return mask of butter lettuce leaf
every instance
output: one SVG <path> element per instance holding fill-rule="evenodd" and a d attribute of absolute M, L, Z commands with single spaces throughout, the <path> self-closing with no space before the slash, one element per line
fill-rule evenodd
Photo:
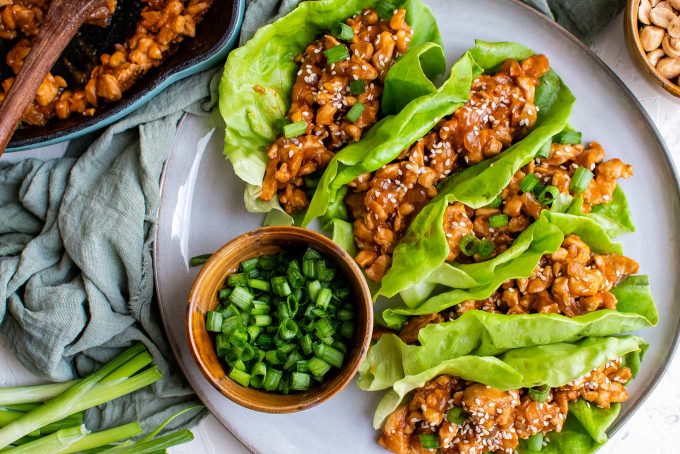
<path fill-rule="evenodd" d="M 230 53 L 220 82 L 219 93 L 219 107 L 226 124 L 225 146 L 224 151 L 239 178 L 249 184 L 245 197 L 249 199 L 246 204 L 248 210 L 258 212 L 281 211 L 270 222 L 280 222 L 293 223 L 292 219 L 281 210 L 277 200 L 270 203 L 257 200 L 264 175 L 267 161 L 266 150 L 279 136 L 290 106 L 290 96 L 298 68 L 293 58 L 304 50 L 307 45 L 329 30 L 330 26 L 336 22 L 342 21 L 368 7 L 374 7 L 380 0 L 322 0 L 303 2 L 289 14 L 263 27 L 243 46 Z M 411 48 L 417 48 L 422 44 L 430 42 L 440 43 L 441 39 L 435 19 L 430 9 L 419 0 L 396 0 L 393 5 L 407 8 L 407 21 L 415 31 L 411 41 Z M 405 65 L 400 65 L 401 70 L 418 71 L 425 75 L 434 75 L 445 64 L 434 51 L 425 52 L 423 59 L 414 59 L 413 63 L 422 64 L 427 67 L 412 70 Z M 412 99 L 411 92 L 391 89 L 391 105 L 399 105 Z"/>
<path fill-rule="evenodd" d="M 378 405 L 374 418 L 374 428 L 380 428 L 384 420 L 404 399 L 410 392 L 422 386 L 428 381 L 442 374 L 449 374 L 504 390 L 508 390 L 545 385 L 552 387 L 562 386 L 611 360 L 623 357 L 627 361 L 638 362 L 647 345 L 643 339 L 634 336 L 588 338 L 574 343 L 560 343 L 522 348 L 509 351 L 499 357 L 467 355 L 456 357 L 450 357 L 430 368 L 413 375 L 407 375 L 394 383 Z M 579 418 L 573 417 L 585 428 L 586 434 L 592 432 L 599 436 L 614 419 L 595 413 L 585 413 L 581 410 Z M 364 363 L 360 370 L 362 376 L 369 373 L 375 376 L 379 371 Z M 360 380 L 358 385 L 364 389 L 365 382 Z"/>
<path fill-rule="evenodd" d="M 383 389 L 407 375 L 415 375 L 436 365 L 447 359 L 466 355 L 487 356 L 496 356 L 517 348 L 577 341 L 589 337 L 603 337 L 620 334 L 653 326 L 659 321 L 646 276 L 631 276 L 624 280 L 612 291 L 618 298 L 617 310 L 601 310 L 571 318 L 556 314 L 527 314 L 507 315 L 474 310 L 466 312 L 457 320 L 429 325 L 420 330 L 418 337 L 420 345 L 407 345 L 395 335 L 385 335 L 369 349 L 358 384 L 364 389 L 371 390 Z"/>

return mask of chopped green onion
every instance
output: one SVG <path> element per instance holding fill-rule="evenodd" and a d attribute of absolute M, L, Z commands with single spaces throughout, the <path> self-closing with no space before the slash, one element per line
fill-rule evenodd
<path fill-rule="evenodd" d="M 351 40 L 354 36 L 354 31 L 352 27 L 342 22 L 337 22 L 332 24 L 330 30 L 331 34 L 335 37 L 342 40 L 347 41 Z"/>
<path fill-rule="evenodd" d="M 342 309 L 337 312 L 337 318 L 342 321 L 353 320 L 355 317 L 354 311 L 353 311 L 346 309 Z"/>
<path fill-rule="evenodd" d="M 536 155 L 536 157 L 544 158 L 548 158 L 551 156 L 552 140 L 549 140 L 543 144 L 539 150 Z"/>
<path fill-rule="evenodd" d="M 487 207 L 492 208 L 499 208 L 501 205 L 503 201 L 503 200 L 501 195 L 497 195 L 487 206 Z"/>
<path fill-rule="evenodd" d="M 218 297 L 222 302 L 227 301 L 230 294 L 232 290 L 229 288 L 223 288 L 218 291 Z"/>
<path fill-rule="evenodd" d="M 463 409 L 459 407 L 453 407 L 447 412 L 446 417 L 447 421 L 458 425 L 462 425 L 467 417 Z"/>
<path fill-rule="evenodd" d="M 306 373 L 300 372 L 293 372 L 291 376 L 291 386 L 290 384 L 291 389 L 299 391 L 305 391 L 309 389 L 310 385 L 310 375 Z"/>
<path fill-rule="evenodd" d="M 542 432 L 538 432 L 527 439 L 527 448 L 532 451 L 538 451 L 538 452 L 542 451 L 543 447 L 544 436 Z"/>
<path fill-rule="evenodd" d="M 567 128 L 560 133 L 555 136 L 555 141 L 560 144 L 570 144 L 574 145 L 577 144 L 581 144 L 582 136 L 581 132 L 575 131 L 569 128 Z"/>
<path fill-rule="evenodd" d="M 253 289 L 254 289 L 262 291 L 269 291 L 270 287 L 270 283 L 264 280 L 258 279 L 249 279 L 248 281 L 248 285 Z"/>
<path fill-rule="evenodd" d="M 296 366 L 297 362 L 301 360 L 302 356 L 296 351 L 292 351 L 283 366 L 284 370 L 289 370 Z"/>
<path fill-rule="evenodd" d="M 302 135 L 306 133 L 307 127 L 308 126 L 306 121 L 302 120 L 303 121 L 299 121 L 292 123 L 286 124 L 283 128 L 284 137 L 287 139 L 291 139 Z"/>
<path fill-rule="evenodd" d="M 307 360 L 298 360 L 296 364 L 296 371 L 299 372 L 308 372 L 309 370 L 309 361 Z"/>
<path fill-rule="evenodd" d="M 570 185 L 570 191 L 574 193 L 581 193 L 585 191 L 588 187 L 590 183 L 593 178 L 593 173 L 588 169 L 584 167 L 579 167 L 575 172 L 572 177 Z"/>
<path fill-rule="evenodd" d="M 328 307 L 328 305 L 331 301 L 332 293 L 331 289 L 327 288 L 322 288 L 318 293 L 318 295 L 316 299 L 316 305 L 324 309 Z"/>
<path fill-rule="evenodd" d="M 321 378 L 330 370 L 331 366 L 326 362 L 322 359 L 314 357 L 309 361 L 309 370 L 311 374 L 318 378 Z"/>
<path fill-rule="evenodd" d="M 548 398 L 550 394 L 550 387 L 546 385 L 543 385 L 538 387 L 529 388 L 528 393 L 530 398 L 535 401 L 540 402 L 545 402 Z"/>
<path fill-rule="evenodd" d="M 246 288 L 239 286 L 234 288 L 229 297 L 230 301 L 239 308 L 244 310 L 248 309 L 252 302 L 254 297 Z"/>
<path fill-rule="evenodd" d="M 284 364 L 287 359 L 287 355 L 280 350 L 270 350 L 265 353 L 265 357 L 266 361 L 273 365 L 280 365 Z"/>
<path fill-rule="evenodd" d="M 331 65 L 346 59 L 350 57 L 349 51 L 345 45 L 340 44 L 322 52 L 326 57 L 327 65 Z"/>
<path fill-rule="evenodd" d="M 525 193 L 531 191 L 536 185 L 539 181 L 538 177 L 535 174 L 532 173 L 525 175 L 525 176 L 520 183 L 520 187 L 521 191 Z"/>
<path fill-rule="evenodd" d="M 287 278 L 290 283 L 292 287 L 296 289 L 302 287 L 305 283 L 305 277 L 301 274 L 299 266 L 297 261 L 294 260 L 289 263 L 287 270 Z"/>
<path fill-rule="evenodd" d="M 250 342 L 254 342 L 262 331 L 262 327 L 254 325 L 250 325 L 252 326 L 248 326 L 246 330 L 248 334 L 249 340 Z"/>
<path fill-rule="evenodd" d="M 344 358 L 344 354 L 340 351 L 332 347 L 333 346 L 326 345 L 323 350 L 321 358 L 328 363 L 337 368 L 341 368 Z"/>
<path fill-rule="evenodd" d="M 472 256 L 476 253 L 479 246 L 479 240 L 473 235 L 465 235 L 461 240 L 459 244 L 462 253 L 467 256 Z"/>
<path fill-rule="evenodd" d="M 318 320 L 315 324 L 316 333 L 318 338 L 324 338 L 332 335 L 335 331 L 330 321 L 327 317 L 323 317 Z"/>
<path fill-rule="evenodd" d="M 253 307 L 251 311 L 252 316 L 253 315 L 262 315 L 267 314 L 269 313 L 271 309 L 270 305 L 264 302 L 263 302 L 255 300 L 253 302 Z"/>
<path fill-rule="evenodd" d="M 279 328 L 278 334 L 282 340 L 287 341 L 293 339 L 298 333 L 298 327 L 296 323 L 291 319 L 285 319 L 280 323 Z"/>
<path fill-rule="evenodd" d="M 346 114 L 346 119 L 353 123 L 354 123 L 360 118 L 363 113 L 365 109 L 365 105 L 361 102 L 357 101 Z"/>
<path fill-rule="evenodd" d="M 558 188 L 554 186 L 550 185 L 546 187 L 541 192 L 538 197 L 539 202 L 543 205 L 550 206 L 553 202 L 559 198 L 560 192 Z"/>
<path fill-rule="evenodd" d="M 307 287 L 309 298 L 314 301 L 316 301 L 317 297 L 318 294 L 321 289 L 321 283 L 317 280 L 313 281 L 311 281 L 307 283 Z"/>
<path fill-rule="evenodd" d="M 310 189 L 313 189 L 317 187 L 320 181 L 321 177 L 321 176 L 317 174 L 312 174 L 314 175 L 309 175 L 304 177 L 304 182 L 306 187 Z"/>
<path fill-rule="evenodd" d="M 353 80 L 350 84 L 349 86 L 351 95 L 357 95 L 365 92 L 365 82 L 362 80 Z"/>
<path fill-rule="evenodd" d="M 509 217 L 505 214 L 498 214 L 489 217 L 489 226 L 492 228 L 497 228 L 507 226 L 509 222 Z"/>
<path fill-rule="evenodd" d="M 348 322 L 344 322 L 340 325 L 340 329 L 339 332 L 341 336 L 345 338 L 350 339 L 353 337 L 354 333 L 354 325 L 352 322 L 346 321 Z"/>
<path fill-rule="evenodd" d="M 206 314 L 206 330 L 213 332 L 222 332 L 222 315 L 220 312 L 208 311 Z"/>
<path fill-rule="evenodd" d="M 334 279 L 335 275 L 335 270 L 326 266 L 326 262 L 324 260 L 316 261 L 315 267 L 316 265 L 316 271 L 318 279 L 322 282 L 330 282 Z"/>
<path fill-rule="evenodd" d="M 268 368 L 263 384 L 263 387 L 265 390 L 272 391 L 276 390 L 283 375 L 281 371 L 272 368 Z"/>
<path fill-rule="evenodd" d="M 240 263 L 240 268 L 243 272 L 247 273 L 252 271 L 255 270 L 258 264 L 259 260 L 256 256 L 252 258 L 244 261 Z"/>
<path fill-rule="evenodd" d="M 190 258 L 190 266 L 193 267 L 202 265 L 213 255 L 211 254 L 205 254 L 196 256 Z"/>
<path fill-rule="evenodd" d="M 439 438 L 437 434 L 429 433 L 431 434 L 419 434 L 418 436 L 421 444 L 424 449 L 430 450 L 439 449 Z"/>
<path fill-rule="evenodd" d="M 477 250 L 477 254 L 483 259 L 490 257 L 494 250 L 494 243 L 490 240 L 485 238 L 480 241 Z"/>
<path fill-rule="evenodd" d="M 300 346 L 304 355 L 311 355 L 313 349 L 311 336 L 308 333 L 300 338 Z"/>
<path fill-rule="evenodd" d="M 385 20 L 389 19 L 393 16 L 393 12 L 395 8 L 392 4 L 386 1 L 381 1 L 374 7 L 381 19 Z"/>
<path fill-rule="evenodd" d="M 248 276 L 244 273 L 236 273 L 228 276 L 227 280 L 227 284 L 229 287 L 246 286 L 248 283 Z"/>
<path fill-rule="evenodd" d="M 292 292 L 285 276 L 278 276 L 271 279 L 271 281 L 274 293 L 279 296 L 288 296 Z"/>
<path fill-rule="evenodd" d="M 542 193 L 546 186 L 539 181 L 534 187 L 531 192 L 537 197 Z"/>

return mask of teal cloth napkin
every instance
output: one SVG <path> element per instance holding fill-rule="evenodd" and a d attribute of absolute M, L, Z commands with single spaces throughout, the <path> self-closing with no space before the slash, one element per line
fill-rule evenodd
<path fill-rule="evenodd" d="M 153 298 L 154 288 L 151 248 L 160 196 L 159 177 L 183 112 L 204 113 L 214 106 L 216 71 L 210 71 L 176 83 L 144 107 L 105 130 L 96 140 L 86 139 L 73 143 L 68 152 L 69 157 L 47 161 L 28 159 L 13 165 L 0 161 L 0 311 L 1 331 L 18 358 L 32 371 L 50 380 L 66 380 L 91 371 L 96 364 L 109 359 L 133 341 L 141 341 L 148 347 L 166 376 L 154 386 L 88 412 L 87 423 L 90 428 L 96 430 L 140 418 L 147 430 L 178 409 L 194 403 L 194 397 L 172 357 Z M 586 40 L 618 12 L 625 2 L 617 0 L 566 1 L 526 0 Z M 240 41 L 246 40 L 263 24 L 295 7 L 297 0 L 255 0 L 249 2 Z M 193 413 L 177 420 L 169 428 L 195 423 L 202 414 Z"/>

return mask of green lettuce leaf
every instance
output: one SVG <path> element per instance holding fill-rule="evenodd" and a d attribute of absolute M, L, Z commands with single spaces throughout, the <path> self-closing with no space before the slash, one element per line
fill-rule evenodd
<path fill-rule="evenodd" d="M 454 202 L 461 202 L 473 208 L 478 208 L 489 204 L 510 182 L 514 174 L 522 167 L 532 160 L 543 144 L 563 129 L 567 123 L 575 99 L 569 89 L 551 72 L 539 88 L 539 92 L 555 91 L 554 95 L 542 95 L 538 98 L 549 99 L 540 110 L 541 115 L 534 128 L 526 137 L 496 157 L 482 162 L 450 177 L 444 184 L 438 196 L 427 204 L 413 220 L 395 249 L 392 259 L 392 265 L 382 280 L 378 294 L 389 298 L 423 282 L 446 284 L 454 288 L 470 288 L 491 281 L 497 266 L 512 260 L 529 247 L 533 233 L 523 232 L 510 249 L 491 260 L 473 265 L 450 265 L 446 263 L 449 248 L 443 225 L 443 220 L 446 208 Z M 408 292 L 405 299 L 408 305 L 412 300 Z M 501 58 L 495 58 L 485 63 L 492 64 Z M 508 43 L 501 43 L 504 48 Z"/>
<path fill-rule="evenodd" d="M 232 164 L 237 175 L 248 184 L 246 208 L 255 212 L 269 212 L 277 209 L 281 214 L 269 221 L 292 223 L 292 219 L 281 210 L 277 200 L 266 202 L 256 199 L 264 176 L 267 159 L 266 148 L 276 140 L 286 119 L 290 103 L 290 95 L 298 68 L 293 58 L 302 52 L 307 45 L 328 30 L 334 22 L 342 21 L 365 8 L 375 6 L 380 0 L 322 0 L 303 2 L 289 14 L 262 28 L 243 46 L 231 52 L 226 62 L 219 89 L 219 107 L 226 124 L 225 153 Z M 415 31 L 410 44 L 414 49 L 424 43 L 431 42 L 440 43 L 441 39 L 435 19 L 430 9 L 418 0 L 397 0 L 393 6 L 407 8 L 407 21 Z M 422 69 L 423 74 L 433 74 L 445 63 L 436 61 L 436 52 L 426 52 L 424 59 L 415 61 L 428 66 Z M 396 95 L 412 100 L 410 92 L 397 92 L 393 91 L 392 101 L 395 105 L 402 101 Z"/>
<path fill-rule="evenodd" d="M 605 228 L 609 236 L 615 238 L 624 234 L 634 232 L 635 230 L 625 194 L 621 188 L 617 185 L 610 203 L 593 206 L 592 211 L 587 216 L 595 220 Z"/>
<path fill-rule="evenodd" d="M 533 55 L 533 51 L 521 45 L 513 43 L 493 43 L 477 41 L 475 46 L 453 65 L 448 79 L 436 92 L 417 98 L 405 107 L 395 116 L 376 125 L 358 144 L 350 145 L 337 154 L 326 169 L 302 224 L 306 225 L 315 218 L 328 215 L 328 206 L 339 199 L 339 190 L 360 175 L 377 170 L 394 159 L 406 148 L 428 133 L 441 118 L 452 113 L 467 101 L 472 81 L 484 71 L 494 69 L 505 60 L 511 58 L 521 60 Z M 557 76 L 551 73 L 549 77 L 550 82 L 537 90 L 537 99 L 541 99 L 539 121 L 552 109 L 552 103 L 557 101 L 557 94 L 549 96 L 538 92 L 548 89 L 562 91 L 562 85 Z M 566 87 L 563 95 L 565 99 L 571 95 Z M 564 129 L 562 125 L 554 134 Z"/>
<path fill-rule="evenodd" d="M 415 375 L 448 359 L 466 355 L 487 356 L 497 356 L 509 350 L 533 346 L 577 341 L 589 337 L 602 337 L 620 334 L 653 326 L 659 321 L 646 276 L 631 276 L 620 283 L 613 291 L 618 300 L 617 311 L 609 310 L 597 311 L 571 318 L 555 314 L 534 314 L 506 315 L 475 310 L 466 312 L 458 320 L 428 325 L 419 331 L 419 345 L 407 345 L 395 335 L 385 335 L 369 349 L 359 380 L 360 387 L 369 390 L 385 389 L 406 375 Z"/>
<path fill-rule="evenodd" d="M 371 128 L 369 132 L 358 142 L 348 145 L 335 155 L 324 172 L 306 214 L 302 224 L 306 226 L 315 218 L 333 216 L 328 207 L 343 202 L 346 185 L 362 174 L 378 169 L 398 156 L 402 150 L 422 137 L 443 117 L 450 114 L 467 101 L 472 81 L 482 72 L 469 55 L 465 54 L 451 69 L 449 77 L 437 91 L 414 99 L 410 102 L 397 114 L 385 118 Z"/>
<path fill-rule="evenodd" d="M 412 49 L 393 65 L 385 78 L 384 87 L 381 103 L 381 115 L 393 115 L 398 113 L 407 105 L 410 100 L 435 92 L 437 88 L 432 80 L 446 72 L 446 60 L 443 49 L 440 45 L 430 42 Z M 408 97 L 403 95 L 408 92 Z"/>
<path fill-rule="evenodd" d="M 637 362 L 646 348 L 646 341 L 636 336 L 616 337 L 589 338 L 573 343 L 560 343 L 522 348 L 509 351 L 499 357 L 467 355 L 458 357 L 450 357 L 437 365 L 413 375 L 407 375 L 394 383 L 379 404 L 374 417 L 374 428 L 380 428 L 384 420 L 404 399 L 408 393 L 420 387 L 433 378 L 443 374 L 449 374 L 504 390 L 545 385 L 552 387 L 562 386 L 611 360 L 621 357 L 638 356 Z M 603 426 L 603 419 L 591 414 L 579 420 L 580 424 L 588 424 L 588 417 L 592 423 L 591 430 L 600 430 Z M 378 370 L 363 364 L 360 371 L 363 375 L 370 373 L 375 376 Z M 360 380 L 358 385 L 366 390 L 365 382 Z"/>
<path fill-rule="evenodd" d="M 591 454 L 597 451 L 603 444 L 596 441 L 591 437 L 587 431 L 579 422 L 577 418 L 569 415 L 563 426 L 562 431 L 558 433 L 554 432 L 550 433 L 547 437 L 548 444 L 540 451 L 530 450 L 527 446 L 526 440 L 520 440 L 520 445 L 517 452 L 523 454 Z M 582 402 L 581 399 L 575 402 Z"/>
<path fill-rule="evenodd" d="M 418 293 L 418 299 L 406 292 L 402 293 L 403 306 L 390 307 L 383 312 L 383 320 L 387 326 L 397 330 L 403 323 L 405 316 L 436 313 L 467 300 L 479 300 L 488 298 L 502 283 L 510 279 L 529 277 L 543 254 L 553 253 L 561 244 L 565 235 L 576 234 L 597 253 L 622 253 L 621 245 L 611 240 L 601 225 L 589 217 L 550 212 L 546 210 L 537 221 L 524 231 L 515 242 L 522 240 L 523 245 L 526 241 L 521 235 L 531 235 L 532 241 L 514 258 L 494 268 L 491 279 L 478 269 L 463 268 L 483 265 L 487 262 L 471 265 L 455 265 L 445 264 L 446 267 L 467 271 L 468 275 L 475 274 L 478 280 L 488 279 L 483 285 L 467 288 L 452 288 L 443 278 L 435 281 L 439 286 L 429 287 Z M 644 317 L 656 324 L 656 309 L 645 307 Z M 446 276 L 458 286 L 462 281 L 458 275 L 450 273 Z M 438 269 L 432 279 L 441 276 Z M 433 290 L 433 296 L 428 295 L 427 290 Z M 480 270 L 489 271 L 482 267 Z M 641 285 L 648 285 L 648 281 Z M 425 281 L 429 281 L 429 276 Z"/>

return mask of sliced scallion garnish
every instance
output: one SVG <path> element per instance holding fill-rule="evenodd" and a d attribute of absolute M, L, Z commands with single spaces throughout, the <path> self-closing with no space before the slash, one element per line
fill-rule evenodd
<path fill-rule="evenodd" d="M 585 191 L 593 178 L 593 173 L 588 169 L 584 167 L 579 167 L 575 172 L 572 177 L 570 185 L 570 191 L 577 194 Z"/>
<path fill-rule="evenodd" d="M 350 57 L 349 52 L 346 46 L 342 44 L 340 44 L 324 51 L 323 52 L 326 57 L 327 64 L 331 65 L 346 59 Z"/>

